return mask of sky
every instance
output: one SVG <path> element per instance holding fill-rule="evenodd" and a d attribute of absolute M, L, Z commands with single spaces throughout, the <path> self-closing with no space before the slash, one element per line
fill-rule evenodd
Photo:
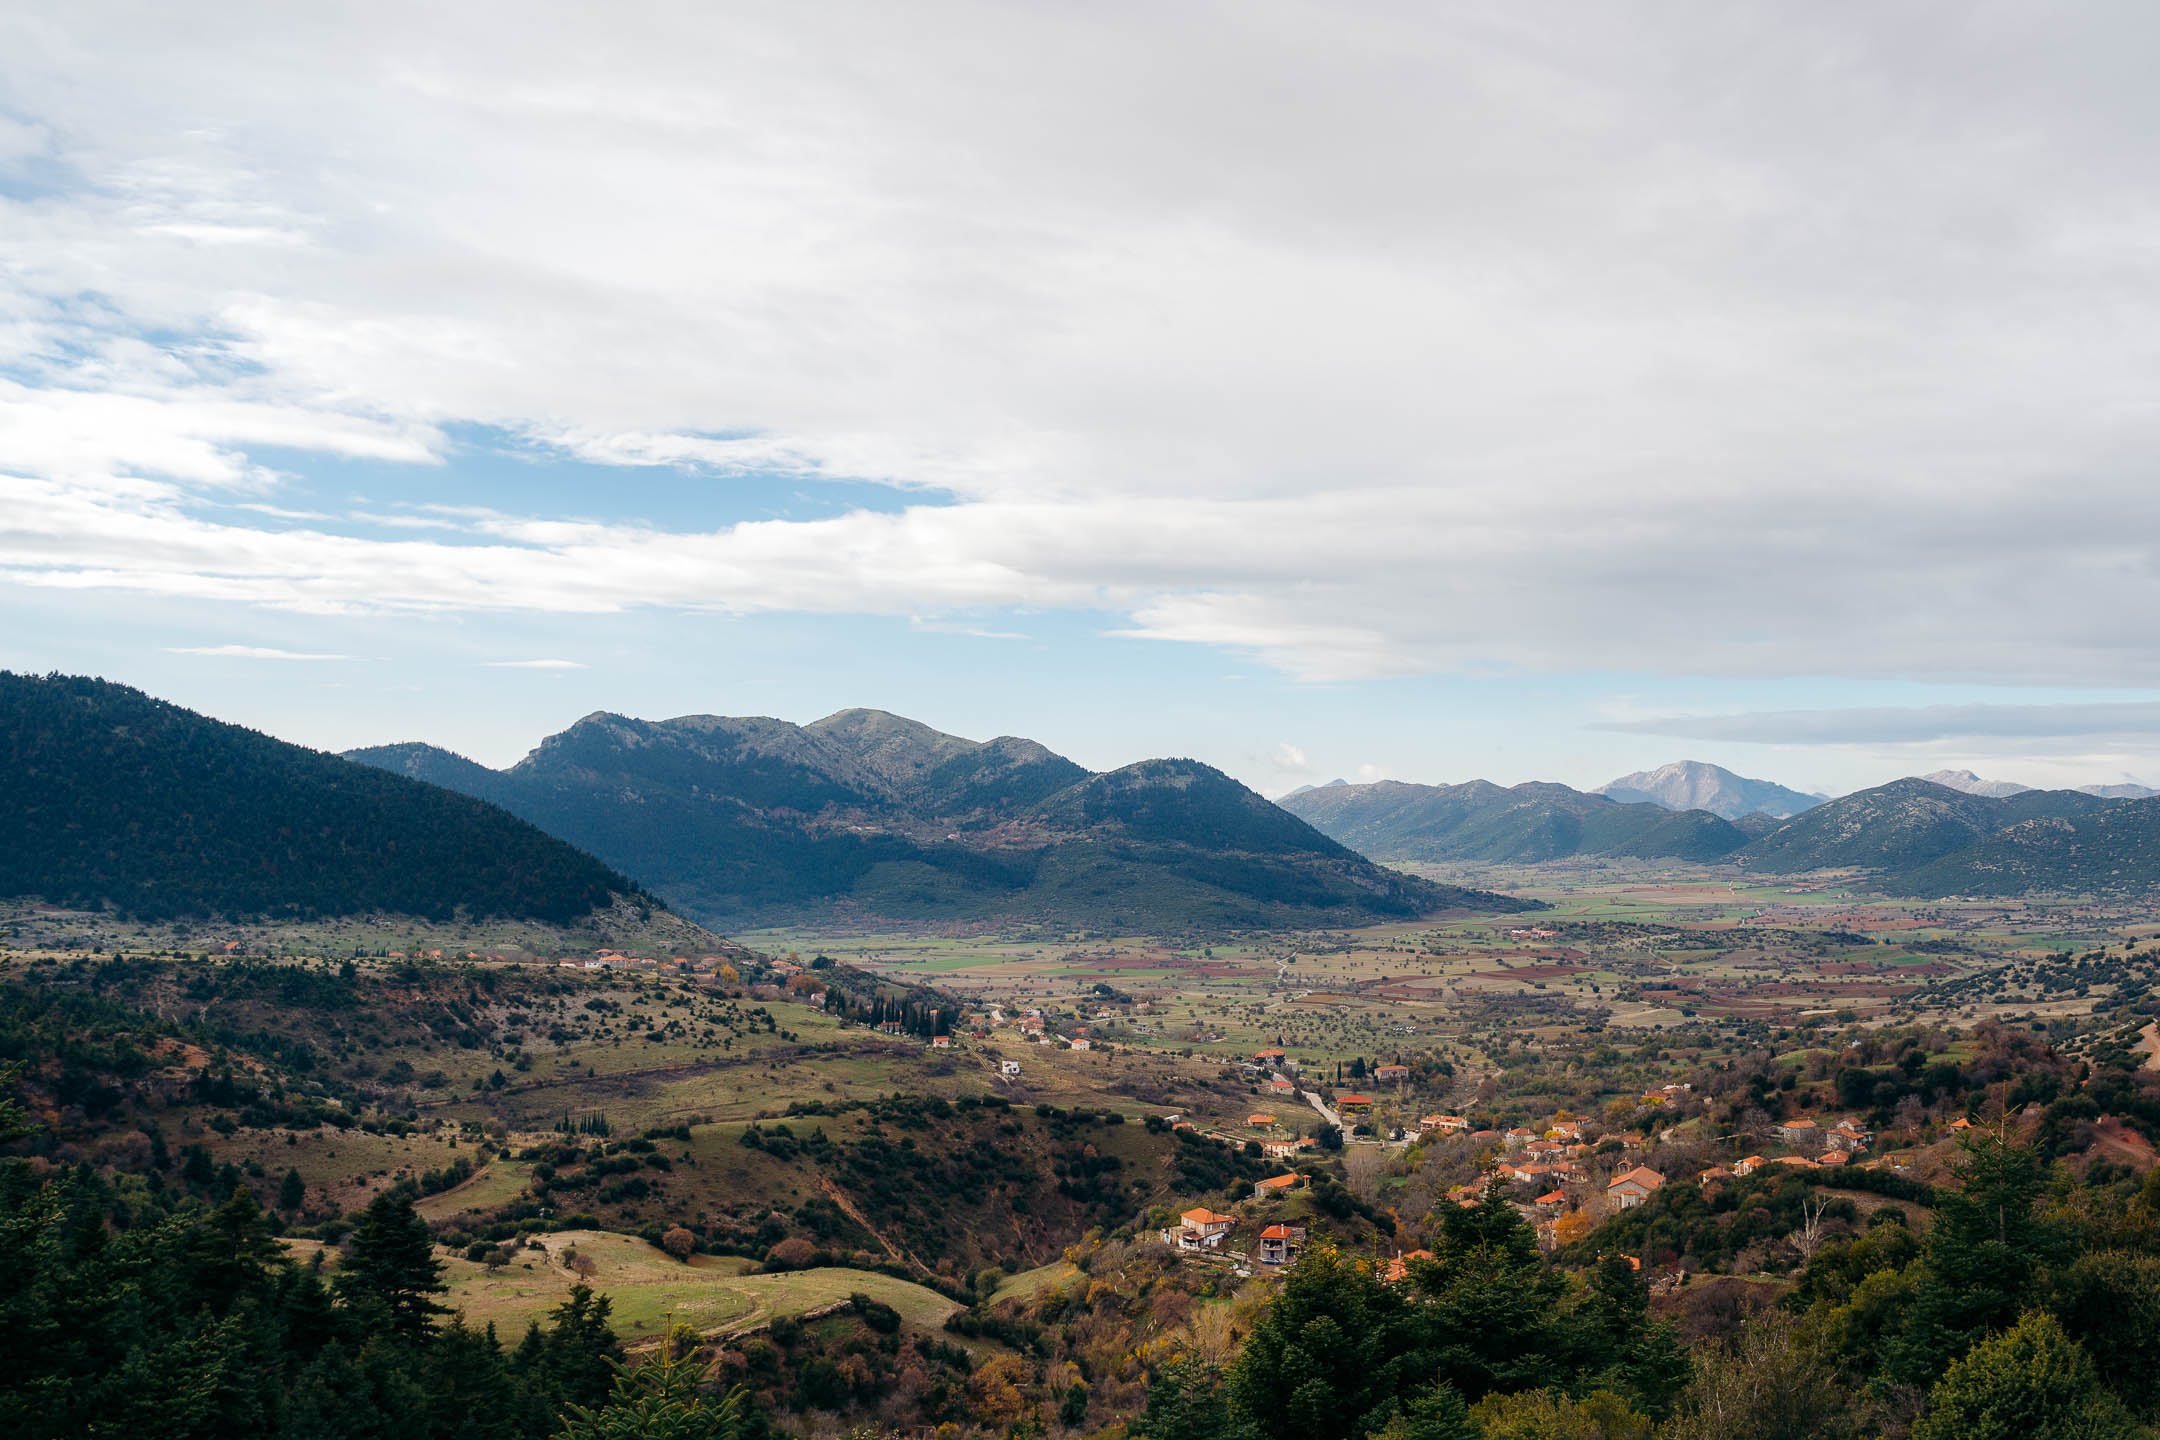
<path fill-rule="evenodd" d="M 586 713 L 818 715 L 871 705 L 970 736 L 1027 734 L 1096 769 L 1160 754 L 1203 758 L 1270 794 L 1329 778 L 1598 782 L 1684 756 L 1829 794 L 1950 765 L 2038 785 L 2160 780 L 2160 95 L 2148 78 L 2160 12 L 2141 4 L 1397 4 L 114 5 L 0 3 L 0 669 L 96 674 L 323 749 L 422 738 L 500 766 Z"/>

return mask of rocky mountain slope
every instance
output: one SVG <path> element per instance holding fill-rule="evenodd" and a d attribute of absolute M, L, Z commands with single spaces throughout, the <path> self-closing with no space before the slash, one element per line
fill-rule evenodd
<path fill-rule="evenodd" d="M 1674 811 L 1703 810 L 1731 821 L 1754 813 L 1782 820 L 1821 804 L 1826 797 L 1802 792 L 1768 781 L 1747 778 L 1718 766 L 1696 761 L 1683 761 L 1623 776 L 1593 791 L 1625 803 L 1652 803 Z"/>
<path fill-rule="evenodd" d="M 1895 873 L 1910 871 L 1966 849 L 2010 827 L 2034 819 L 2073 819 L 2120 803 L 2071 791 L 2024 791 L 2002 798 L 1967 793 L 1922 779 L 1906 778 L 1830 801 L 1759 837 L 1734 855 L 1735 862 L 1778 873 L 1852 867 Z"/>
<path fill-rule="evenodd" d="M 2160 797 L 2103 805 L 2081 814 L 2043 815 L 2021 820 L 1966 847 L 1888 880 L 1887 889 L 1915 895 L 2021 895 L 2038 891 L 2101 895 L 2144 894 L 2160 888 Z"/>

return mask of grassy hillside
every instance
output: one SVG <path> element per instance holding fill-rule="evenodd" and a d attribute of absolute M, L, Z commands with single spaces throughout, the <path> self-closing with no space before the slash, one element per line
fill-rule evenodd
<path fill-rule="evenodd" d="M 589 914 L 635 886 L 596 859 L 481 800 L 273 739 L 96 679 L 0 674 L 0 897 L 35 897 L 72 909 L 110 909 L 149 920 L 188 916 L 332 916 L 386 911 L 426 917 L 529 917 L 563 924 Z"/>

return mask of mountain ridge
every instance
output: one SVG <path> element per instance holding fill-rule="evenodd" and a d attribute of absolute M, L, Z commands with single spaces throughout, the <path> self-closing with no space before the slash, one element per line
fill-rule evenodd
<path fill-rule="evenodd" d="M 971 741 L 886 712 L 854 708 L 801 726 L 768 717 L 687 716 L 652 722 L 600 711 L 545 739 L 507 771 L 490 771 L 418 741 L 351 751 L 352 758 L 498 798 L 511 811 L 635 875 L 687 913 L 733 924 L 817 915 L 876 920 L 1027 918 L 1185 924 L 1277 925 L 1391 920 L 1451 908 L 1527 909 L 1532 902 L 1445 886 L 1376 865 L 1213 768 L 1193 760 L 1146 760 L 1098 775 L 1020 736 Z"/>
<path fill-rule="evenodd" d="M 1527 863 L 1584 855 L 1607 855 L 1704 861 L 1717 859 L 1747 843 L 1748 836 L 1723 818 L 1702 811 L 1673 812 L 1653 804 L 1629 803 L 1550 782 L 1530 782 L 1510 788 L 1477 779 L 1444 787 L 1383 780 L 1364 785 L 1325 786 L 1283 799 L 1279 804 L 1343 843 L 1382 859 L 1401 861 Z"/>

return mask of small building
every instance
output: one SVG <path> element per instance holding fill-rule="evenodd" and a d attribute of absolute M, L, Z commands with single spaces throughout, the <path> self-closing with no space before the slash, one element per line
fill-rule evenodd
<path fill-rule="evenodd" d="M 1018 1076 L 1021 1072 L 1021 1064 L 1017 1060 L 1005 1059 L 1000 1061 L 1000 1074 L 1007 1076 Z"/>
<path fill-rule="evenodd" d="M 1279 1076 L 1270 1080 L 1267 1085 L 1269 1093 L 1277 1096 L 1286 1097 L 1293 1096 L 1296 1092 L 1296 1087 L 1288 1080 Z"/>
<path fill-rule="evenodd" d="M 1294 1259 L 1303 1246 L 1306 1234 L 1304 1227 L 1281 1224 L 1267 1226 L 1260 1234 L 1256 1258 L 1260 1264 L 1283 1265 Z"/>
<path fill-rule="evenodd" d="M 1298 1184 L 1298 1176 L 1292 1172 L 1255 1182 L 1255 1193 L 1263 1197 L 1280 1196 L 1287 1193 Z"/>
<path fill-rule="evenodd" d="M 1297 1154 L 1299 1149 L 1299 1142 L 1285 1139 L 1262 1142 L 1261 1149 L 1264 1156 L 1278 1159 L 1289 1158 Z"/>
<path fill-rule="evenodd" d="M 1069 1042 L 1071 1049 L 1077 1051 L 1090 1051 L 1093 1043 L 1086 1037 L 1076 1037 Z"/>
<path fill-rule="evenodd" d="M 1752 1155 L 1734 1162 L 1731 1168 L 1734 1175 L 1743 1177 L 1751 1174 L 1759 1169 L 1766 1163 L 1763 1156 L 1757 1155 Z"/>
<path fill-rule="evenodd" d="M 1336 1104 L 1338 1111 L 1345 1114 L 1357 1114 L 1370 1115 L 1374 1104 L 1373 1098 L 1360 1094 L 1346 1094 L 1338 1097 Z"/>
<path fill-rule="evenodd" d="M 1236 1217 L 1211 1211 L 1202 1206 L 1182 1213 L 1179 1226 L 1172 1232 L 1173 1242 L 1182 1250 L 1216 1249 L 1236 1223 Z"/>
<path fill-rule="evenodd" d="M 1665 1176 L 1642 1165 L 1614 1177 L 1607 1187 L 1607 1198 L 1619 1209 L 1628 1209 L 1642 1203 L 1664 1185 Z"/>
<path fill-rule="evenodd" d="M 1780 1124 L 1773 1130 L 1778 1139 L 1803 1151 L 1812 1152 L 1821 1149 L 1822 1129 L 1812 1118 L 1801 1118 Z"/>
<path fill-rule="evenodd" d="M 1388 1064 L 1376 1067 L 1373 1072 L 1373 1078 L 1382 1083 L 1394 1083 L 1407 1082 L 1411 1074 L 1409 1067 L 1401 1064 Z"/>
<path fill-rule="evenodd" d="M 1428 1250 L 1420 1249 L 1392 1258 L 1383 1273 L 1383 1279 L 1390 1283 L 1399 1283 L 1408 1279 L 1410 1262 L 1418 1260 L 1433 1260 L 1433 1254 Z"/>
<path fill-rule="evenodd" d="M 1419 1123 L 1420 1130 L 1428 1133 L 1435 1132 L 1445 1135 L 1462 1134 L 1468 1130 L 1468 1121 L 1462 1117 L 1451 1115 L 1430 1115 L 1421 1119 Z"/>
<path fill-rule="evenodd" d="M 1533 1203 L 1540 1213 L 1548 1217 L 1558 1214 L 1565 1206 L 1567 1198 L 1564 1192 L 1556 1189 L 1538 1197 Z"/>
<path fill-rule="evenodd" d="M 1267 1048 L 1256 1052 L 1255 1057 L 1256 1064 L 1268 1065 L 1278 1063 L 1286 1059 L 1286 1052 L 1279 1048 Z"/>
<path fill-rule="evenodd" d="M 952 1036 L 948 1034 L 939 1034 L 933 1036 L 930 1043 L 933 1049 L 951 1049 L 953 1042 Z"/>
<path fill-rule="evenodd" d="M 1274 1130 L 1277 1126 L 1277 1118 L 1272 1114 L 1256 1112 L 1248 1115 L 1245 1123 L 1248 1128 L 1256 1130 Z"/>
<path fill-rule="evenodd" d="M 1508 1149 L 1513 1150 L 1522 1148 L 1537 1138 L 1534 1132 L 1525 1127 L 1514 1127 L 1505 1132 L 1505 1142 Z"/>

